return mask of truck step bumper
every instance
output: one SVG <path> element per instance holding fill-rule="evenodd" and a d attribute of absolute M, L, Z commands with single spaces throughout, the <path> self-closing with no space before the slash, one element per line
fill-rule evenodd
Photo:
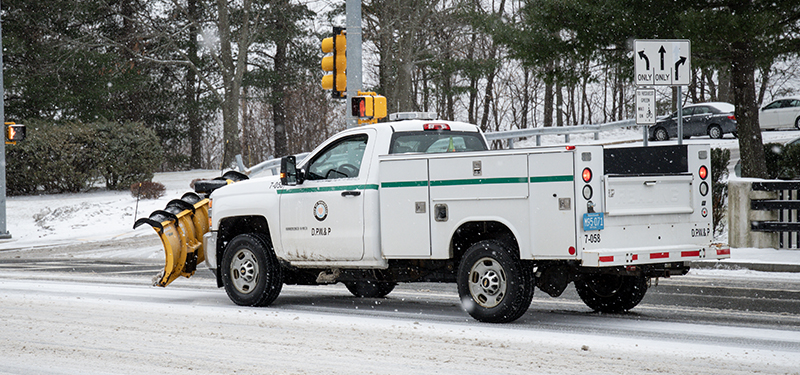
<path fill-rule="evenodd" d="M 730 258 L 730 248 L 723 244 L 713 244 L 706 247 L 694 245 L 680 245 L 665 247 L 631 248 L 623 249 L 606 249 L 584 250 L 581 265 L 587 267 L 607 267 L 641 265 L 661 263 Z"/>

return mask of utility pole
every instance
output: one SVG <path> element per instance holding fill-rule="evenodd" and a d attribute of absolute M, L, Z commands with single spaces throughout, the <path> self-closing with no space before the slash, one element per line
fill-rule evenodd
<path fill-rule="evenodd" d="M 349 108 L 350 101 L 357 96 L 362 89 L 362 26 L 361 0 L 346 0 L 346 16 L 347 48 L 347 111 L 346 124 L 348 129 L 358 126 L 358 118 L 353 116 Z"/>
<path fill-rule="evenodd" d="M 5 135 L 3 135 L 3 142 L 0 142 L 0 239 L 7 239 L 11 238 L 11 234 L 7 231 L 6 214 L 6 164 L 5 141 Z M 3 82 L 2 35 L 2 19 L 0 19 L 0 123 L 4 124 L 5 120 L 4 107 L 4 86 Z"/>

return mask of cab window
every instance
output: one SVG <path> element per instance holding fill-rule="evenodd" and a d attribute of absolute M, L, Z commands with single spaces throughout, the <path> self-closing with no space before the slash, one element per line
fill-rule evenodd
<path fill-rule="evenodd" d="M 414 153 L 431 153 L 454 152 L 477 151 L 483 151 L 488 149 L 483 140 L 477 132 L 426 131 L 418 132 L 397 132 L 393 134 L 389 152 L 391 154 Z"/>
<path fill-rule="evenodd" d="M 333 143 L 327 147 L 314 158 L 308 165 L 306 175 L 306 180 L 319 180 L 349 178 L 358 177 L 368 138 L 367 134 L 360 134 L 341 139 Z"/>

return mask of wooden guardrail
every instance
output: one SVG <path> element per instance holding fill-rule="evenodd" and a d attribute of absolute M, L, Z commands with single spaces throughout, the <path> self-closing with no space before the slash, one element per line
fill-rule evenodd
<path fill-rule="evenodd" d="M 779 198 L 775 199 L 752 199 L 749 207 L 753 210 L 766 210 L 778 212 L 778 220 L 768 220 L 764 221 L 758 220 L 751 221 L 751 230 L 759 232 L 777 232 L 779 237 L 779 244 L 780 248 L 800 248 L 800 217 L 798 216 L 800 212 L 800 181 L 760 181 L 752 183 L 752 191 L 762 191 L 777 192 Z"/>

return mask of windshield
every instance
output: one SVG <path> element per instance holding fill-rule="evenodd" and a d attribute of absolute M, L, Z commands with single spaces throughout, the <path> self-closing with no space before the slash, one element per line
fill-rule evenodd
<path fill-rule="evenodd" d="M 436 153 L 449 152 L 482 151 L 487 150 L 487 147 L 479 133 L 475 132 L 439 131 L 421 131 L 417 132 L 398 132 L 393 135 L 389 151 L 390 154 L 413 153 Z"/>

